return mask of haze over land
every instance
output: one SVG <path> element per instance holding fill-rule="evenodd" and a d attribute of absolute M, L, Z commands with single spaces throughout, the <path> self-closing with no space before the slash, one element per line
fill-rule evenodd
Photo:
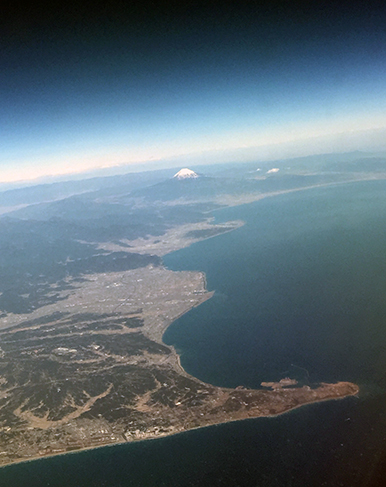
<path fill-rule="evenodd" d="M 202 166 L 195 172 L 187 168 L 181 171 L 171 170 L 168 178 L 163 171 L 79 181 L 76 185 L 65 182 L 0 192 L 0 231 L 1 278 L 0 283 L 0 378 L 0 438 L 3 463 L 106 444 L 160 436 L 224 421 L 276 414 L 306 403 L 356 394 L 359 387 L 350 383 L 307 385 L 282 376 L 278 382 L 265 381 L 261 385 L 274 390 L 230 389 L 218 388 L 190 376 L 181 368 L 176 352 L 162 343 L 163 332 L 174 319 L 212 297 L 205 287 L 205 277 L 199 272 L 172 272 L 163 267 L 162 256 L 206 238 L 237 230 L 244 223 L 238 220 L 215 223 L 216 209 L 257 201 L 265 197 L 306 189 L 386 177 L 384 158 L 364 153 L 348 153 L 255 164 Z"/>
<path fill-rule="evenodd" d="M 225 2 L 121 2 L 44 5 L 34 1 L 32 8 L 18 8 L 18 2 L 12 2 L 3 9 L 0 23 L 2 35 L 0 141 L 1 149 L 0 184 L 104 169 L 119 173 L 121 165 L 152 164 L 152 169 L 218 162 L 241 162 L 303 156 L 311 154 L 357 150 L 385 151 L 386 108 L 384 8 L 346 4 L 332 7 L 329 3 L 242 2 L 236 6 Z"/>
<path fill-rule="evenodd" d="M 2 1 L 0 25 L 0 464 L 0 481 L 9 487 L 101 487 L 105 485 L 196 485 L 202 487 L 234 485 L 383 487 L 385 478 L 386 382 L 385 240 L 386 236 L 386 6 L 355 2 L 171 0 L 33 2 Z M 128 445 L 30 462 L 26 460 L 119 443 Z M 133 442 L 166 436 L 156 442 Z"/>

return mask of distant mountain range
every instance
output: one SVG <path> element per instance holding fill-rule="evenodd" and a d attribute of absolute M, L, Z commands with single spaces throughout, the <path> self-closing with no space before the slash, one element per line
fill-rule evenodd
<path fill-rule="evenodd" d="M 342 154 L 324 154 L 285 160 L 234 164 L 230 163 L 205 166 L 199 166 L 200 172 L 186 168 L 180 169 L 177 173 L 175 168 L 124 174 L 117 176 L 97 177 L 81 180 L 74 180 L 24 187 L 0 192 L 0 215 L 12 208 L 51 202 L 68 198 L 75 195 L 82 195 L 85 199 L 105 198 L 110 197 L 116 200 L 127 200 L 140 197 L 149 202 L 164 200 L 169 201 L 182 198 L 186 200 L 209 200 L 222 194 L 235 194 L 255 192 L 266 192 L 289 189 L 296 184 L 300 186 L 323 183 L 332 176 L 343 179 L 353 173 L 386 173 L 386 155 L 360 152 Z"/>

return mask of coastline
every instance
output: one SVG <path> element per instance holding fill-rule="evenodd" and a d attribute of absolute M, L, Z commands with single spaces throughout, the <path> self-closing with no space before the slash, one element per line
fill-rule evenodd
<path fill-rule="evenodd" d="M 340 181 L 322 183 L 313 185 L 276 191 L 263 193 L 255 195 L 244 195 L 244 201 L 241 197 L 237 198 L 225 197 L 219 199 L 218 202 L 222 204 L 226 207 L 233 207 L 256 202 L 269 197 L 279 196 L 296 192 L 328 187 L 369 181 L 384 180 L 386 179 L 386 174 L 374 174 L 370 176 L 354 178 Z M 211 213 L 221 210 L 223 208 L 217 208 L 208 212 Z"/>
<path fill-rule="evenodd" d="M 154 436 L 149 436 L 145 438 L 135 439 L 131 441 L 126 441 L 102 444 L 97 446 L 84 447 L 76 450 L 40 455 L 26 459 L 15 460 L 15 461 L 0 466 L 0 471 L 8 467 L 16 465 L 38 461 L 66 455 L 79 454 L 83 452 L 112 447 L 117 447 L 145 441 L 155 441 L 162 438 L 171 437 L 182 434 L 201 429 L 219 426 L 224 424 L 233 423 L 250 420 L 257 420 L 261 418 L 275 418 L 292 412 L 308 405 L 316 404 L 331 401 L 336 401 L 343 400 L 350 397 L 357 397 L 360 392 L 360 387 L 355 384 L 356 388 L 356 391 L 341 397 L 334 397 L 322 399 L 318 399 L 296 406 L 275 414 L 258 416 L 247 416 L 242 418 L 230 419 L 220 422 L 216 422 L 188 429 L 182 429 L 173 433 Z"/>
<path fill-rule="evenodd" d="M 323 398 L 323 392 L 320 388 L 312 389 L 311 394 L 318 391 L 322 394 L 317 397 L 310 394 L 307 400 L 303 398 L 300 404 L 293 405 L 287 404 L 284 409 L 272 414 L 261 412 L 258 405 L 251 414 L 245 410 L 241 412 L 239 417 L 235 417 L 224 410 L 221 414 L 223 416 L 210 419 L 206 418 L 202 425 L 184 427 L 183 421 L 174 429 L 165 433 L 159 433 L 155 434 L 151 432 L 143 434 L 139 437 L 133 437 L 125 441 L 109 441 L 93 446 L 82 447 L 71 451 L 61 451 L 33 456 L 27 459 L 17 459 L 1 466 L 5 466 L 70 453 L 78 453 L 82 451 L 127 443 L 160 438 L 214 425 L 262 417 L 274 417 L 284 414 L 308 404 L 340 399 L 351 396 L 356 396 L 359 392 L 359 388 L 356 384 L 339 382 L 335 384 L 322 384 L 322 388 L 328 386 L 332 395 Z M 154 324 L 153 320 L 146 323 L 142 331 L 144 335 L 149 337 L 157 343 L 164 346 L 162 337 L 167 328 L 177 319 L 184 314 L 213 296 L 214 291 L 208 293 L 205 273 L 201 272 L 190 273 L 186 272 L 173 272 L 163 268 L 162 272 L 172 273 L 175 279 L 178 274 L 186 277 L 195 275 L 200 283 L 198 287 L 199 293 L 195 295 L 194 302 L 188 306 L 184 302 L 184 309 L 161 323 L 150 333 L 150 330 Z M 177 374 L 181 375 L 214 391 L 214 395 L 220 395 L 219 406 L 226 404 L 224 397 L 229 398 L 237 390 L 230 388 L 219 388 L 205 383 L 187 373 L 181 364 L 180 357 L 173 347 L 167 346 L 171 351 L 171 356 L 168 360 L 168 365 L 172 367 Z M 261 195 L 261 199 L 291 192 L 312 189 L 312 187 L 294 189 L 271 194 Z M 347 391 L 341 396 L 332 394 L 340 384 L 347 384 Z M 256 397 L 260 394 L 260 390 L 243 389 L 239 392 L 244 400 L 247 394 L 256 393 Z M 364 181 L 362 179 L 321 185 L 313 187 L 328 186 L 335 184 L 341 184 Z M 299 391 L 300 389 L 284 389 L 278 393 L 281 395 L 291 395 L 291 391 Z M 274 391 L 265 391 L 265 393 L 274 397 Z M 212 238 L 211 236 L 196 241 Z M 238 228 L 237 226 L 228 231 Z"/>

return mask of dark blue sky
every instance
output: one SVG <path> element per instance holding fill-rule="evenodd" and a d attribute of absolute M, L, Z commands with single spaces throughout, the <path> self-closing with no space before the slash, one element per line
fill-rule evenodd
<path fill-rule="evenodd" d="M 0 76 L 0 182 L 132 162 L 162 159 L 183 154 L 198 153 L 208 151 L 221 151 L 226 160 L 226 151 L 241 147 L 266 146 L 278 148 L 292 141 L 311 139 L 303 144 L 303 151 L 320 152 L 320 144 L 313 145 L 313 137 L 322 137 L 327 151 L 336 146 L 328 142 L 328 137 L 344 132 L 370 130 L 386 126 L 386 9 L 372 4 L 308 2 L 187 2 L 92 2 L 66 3 L 60 7 L 33 2 L 30 8 L 16 1 L 5 3 L 0 22 L 1 41 Z M 278 150 L 269 148 L 261 151 L 261 156 L 274 156 Z M 366 138 L 358 137 L 363 145 Z"/>

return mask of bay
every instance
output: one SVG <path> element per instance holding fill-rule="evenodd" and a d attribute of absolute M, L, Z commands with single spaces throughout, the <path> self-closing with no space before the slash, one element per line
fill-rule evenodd
<path fill-rule="evenodd" d="M 306 406 L 278 417 L 242 421 L 189 432 L 158 440 L 109 447 L 6 467 L 0 470 L 0 485 L 15 486 L 189 486 L 314 486 L 383 486 L 386 458 L 386 182 L 373 181 L 296 192 L 262 200 L 256 203 L 213 212 L 217 222 L 241 218 L 246 224 L 237 230 L 196 244 L 167 256 L 164 263 L 173 270 L 199 270 L 206 273 L 208 288 L 216 291 L 213 298 L 183 316 L 169 327 L 164 338 L 165 342 L 174 345 L 181 355 L 182 364 L 187 371 L 205 381 L 221 386 L 259 387 L 262 381 L 270 381 L 289 376 L 305 384 L 343 380 L 357 382 L 361 388 L 360 397 Z"/>

